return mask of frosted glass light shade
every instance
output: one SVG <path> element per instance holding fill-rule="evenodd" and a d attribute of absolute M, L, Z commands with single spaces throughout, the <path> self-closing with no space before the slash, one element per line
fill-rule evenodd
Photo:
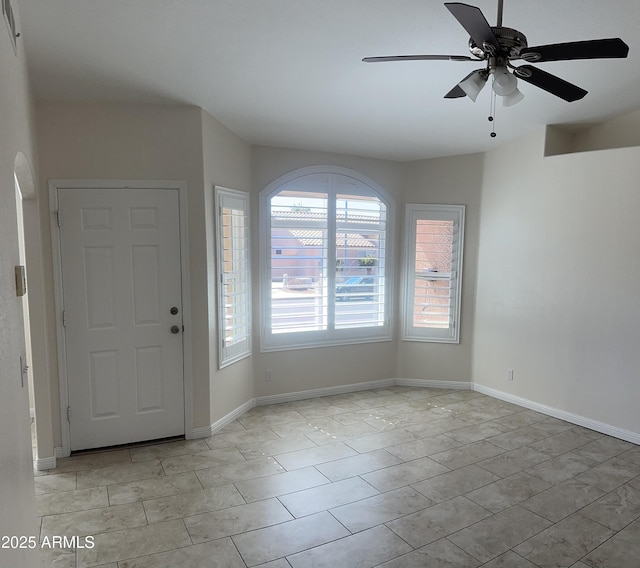
<path fill-rule="evenodd" d="M 512 106 L 520 102 L 524 98 L 524 94 L 516 87 L 515 91 L 514 91 L 509 95 L 502 97 L 503 106 L 507 107 Z"/>
<path fill-rule="evenodd" d="M 500 96 L 506 96 L 510 95 L 517 90 L 517 78 L 504 67 L 496 69 L 494 74 L 493 89 L 496 94 Z"/>
<path fill-rule="evenodd" d="M 483 73 L 479 70 L 471 75 L 461 82 L 459 84 L 460 87 L 472 101 L 476 101 L 478 95 L 484 86 L 486 82 L 486 78 Z"/>

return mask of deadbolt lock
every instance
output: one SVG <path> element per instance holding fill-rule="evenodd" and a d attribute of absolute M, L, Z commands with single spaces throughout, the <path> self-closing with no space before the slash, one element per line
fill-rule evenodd
<path fill-rule="evenodd" d="M 178 307 L 174 307 L 176 306 L 170 308 L 170 314 L 173 315 L 177 315 L 179 311 Z"/>

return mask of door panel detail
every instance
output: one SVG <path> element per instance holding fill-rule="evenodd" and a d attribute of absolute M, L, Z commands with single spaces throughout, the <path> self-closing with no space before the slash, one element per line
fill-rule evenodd
<path fill-rule="evenodd" d="M 110 230 L 112 227 L 112 210 L 109 208 L 82 208 L 82 222 L 83 230 L 87 231 L 90 230 Z"/>
<path fill-rule="evenodd" d="M 113 247 L 84 247 L 84 278 L 86 285 L 88 328 L 92 330 L 114 328 L 115 324 L 115 288 Z"/>
<path fill-rule="evenodd" d="M 159 324 L 161 320 L 160 307 L 160 289 L 161 285 L 159 268 L 159 247 L 155 245 L 149 246 L 135 246 L 131 247 L 134 308 L 134 319 L 135 325 Z"/>
<path fill-rule="evenodd" d="M 164 396 L 162 375 L 163 371 L 162 366 L 162 346 L 151 346 L 136 349 L 136 367 L 137 389 L 137 412 L 144 412 L 156 411 L 164 409 Z"/>
<path fill-rule="evenodd" d="M 114 350 L 109 351 L 95 352 L 89 354 L 90 362 L 91 408 L 92 408 L 91 419 L 100 419 L 110 417 L 116 417 L 120 415 L 119 401 L 118 360 L 118 353 Z"/>
<path fill-rule="evenodd" d="M 130 229 L 154 229 L 158 228 L 158 209 L 154 207 L 145 208 L 135 207 L 129 209 L 130 221 Z"/>

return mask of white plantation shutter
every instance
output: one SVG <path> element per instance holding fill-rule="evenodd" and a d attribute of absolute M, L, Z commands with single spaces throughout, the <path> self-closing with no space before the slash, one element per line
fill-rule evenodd
<path fill-rule="evenodd" d="M 251 294 L 249 240 L 249 201 L 248 194 L 220 187 L 215 187 L 217 216 L 216 230 L 217 244 L 217 267 L 219 276 L 218 291 L 219 351 L 219 364 L 221 368 L 251 354 Z"/>
<path fill-rule="evenodd" d="M 327 303 L 326 294 L 328 259 L 327 251 L 329 238 L 328 227 L 328 193 L 324 191 L 307 191 L 294 188 L 282 190 L 270 199 L 270 237 L 271 331 L 275 334 L 312 332 L 327 330 Z M 317 190 L 326 186 L 326 180 L 319 178 L 314 185 Z M 298 187 L 309 185 L 297 183 Z"/>
<path fill-rule="evenodd" d="M 385 340 L 390 338 L 388 277 L 390 268 L 388 260 L 388 202 L 381 190 L 375 189 L 356 175 L 345 175 L 340 172 L 309 168 L 306 175 L 291 175 L 289 180 L 275 182 L 261 193 L 262 221 L 261 233 L 266 236 L 261 259 L 262 308 L 261 347 L 264 351 L 303 347 Z"/>
<path fill-rule="evenodd" d="M 459 342 L 459 328 L 464 226 L 464 206 L 436 205 L 420 205 L 408 204 L 406 210 L 406 224 L 405 247 L 407 254 L 407 261 L 405 271 L 405 304 L 403 328 L 403 339 L 455 343 Z"/>
<path fill-rule="evenodd" d="M 347 193 L 341 193 L 336 196 L 336 249 L 335 322 L 336 329 L 383 326 L 385 317 L 385 279 L 387 222 L 385 205 L 372 196 L 351 195 Z M 350 277 L 360 279 L 354 284 L 349 284 Z"/>

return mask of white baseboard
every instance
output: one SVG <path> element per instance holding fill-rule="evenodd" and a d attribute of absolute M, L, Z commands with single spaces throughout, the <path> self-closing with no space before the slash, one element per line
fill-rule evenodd
<path fill-rule="evenodd" d="M 42 471 L 53 469 L 57 468 L 57 460 L 65 457 L 69 457 L 70 453 L 65 454 L 64 448 L 60 447 L 54 447 L 54 455 L 47 457 L 38 457 L 34 459 L 35 470 Z"/>
<path fill-rule="evenodd" d="M 211 436 L 212 429 L 211 425 L 206 427 L 194 428 L 189 432 L 185 432 L 185 439 L 189 440 L 192 439 L 197 439 L 206 438 Z"/>
<path fill-rule="evenodd" d="M 488 387 L 473 383 L 473 390 L 489 396 L 533 410 L 598 432 L 639 445 L 640 445 L 640 434 L 626 430 L 601 422 L 545 405 Z"/>
<path fill-rule="evenodd" d="M 49 457 L 41 458 L 39 457 L 34 460 L 35 468 L 39 471 L 43 471 L 53 469 L 55 469 L 57 464 L 57 459 L 55 455 Z"/>
<path fill-rule="evenodd" d="M 68 451 L 64 451 L 66 450 L 62 447 L 54 447 L 54 456 L 57 458 L 63 458 L 68 457 L 72 454 L 70 454 L 70 450 Z"/>
<path fill-rule="evenodd" d="M 208 427 L 195 428 L 185 435 L 185 439 L 197 439 L 209 437 L 244 414 L 256 405 L 255 400 L 257 399 L 251 399 L 246 402 Z"/>
<path fill-rule="evenodd" d="M 256 406 L 255 399 L 251 399 L 233 411 L 217 421 L 211 425 L 211 434 L 214 434 Z"/>
<path fill-rule="evenodd" d="M 64 456 L 64 450 L 60 447 L 54 447 L 53 450 L 53 455 L 45 458 L 38 457 L 32 461 L 38 471 L 44 471 L 48 469 L 55 469 L 60 458 L 68 458 L 70 454 Z"/>
<path fill-rule="evenodd" d="M 314 398 L 348 393 L 392 386 L 396 384 L 394 379 L 384 379 L 380 380 L 317 389 L 259 397 L 255 399 L 255 406 L 261 406 Z"/>
<path fill-rule="evenodd" d="M 471 382 L 456 381 L 434 380 L 418 379 L 396 378 L 394 381 L 394 385 L 421 388 L 434 388 L 460 390 L 473 390 L 473 383 Z"/>

